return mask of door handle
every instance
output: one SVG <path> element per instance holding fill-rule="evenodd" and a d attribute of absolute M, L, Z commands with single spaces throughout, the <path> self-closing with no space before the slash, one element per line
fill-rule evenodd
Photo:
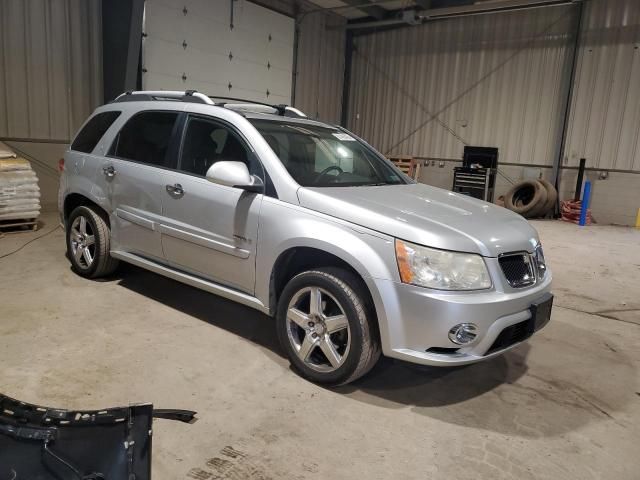
<path fill-rule="evenodd" d="M 177 183 L 173 185 L 166 185 L 166 190 L 169 194 L 173 196 L 180 197 L 184 195 L 184 191 L 182 187 L 179 183 Z"/>
<path fill-rule="evenodd" d="M 114 177 L 117 172 L 116 171 L 112 165 L 108 165 L 110 166 L 104 166 L 102 170 L 104 175 L 111 178 L 112 177 Z"/>

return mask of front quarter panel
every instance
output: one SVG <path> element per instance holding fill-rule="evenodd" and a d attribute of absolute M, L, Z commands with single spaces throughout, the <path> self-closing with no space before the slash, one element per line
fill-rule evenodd
<path fill-rule="evenodd" d="M 265 305 L 269 305 L 269 292 L 272 271 L 276 261 L 283 252 L 295 247 L 309 247 L 325 251 L 336 256 L 351 265 L 362 277 L 370 290 L 377 309 L 382 307 L 375 280 L 380 279 L 391 281 L 400 281 L 396 263 L 393 238 L 364 228 L 355 226 L 334 218 L 274 199 L 265 197 L 261 213 L 256 269 L 256 295 Z M 385 337 L 387 328 L 385 322 L 380 322 L 381 336 Z"/>

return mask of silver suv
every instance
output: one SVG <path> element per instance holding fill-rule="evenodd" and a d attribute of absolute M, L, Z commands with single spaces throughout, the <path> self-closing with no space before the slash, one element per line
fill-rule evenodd
<path fill-rule="evenodd" d="M 278 336 L 295 369 L 312 381 L 336 385 L 353 381 L 371 369 L 381 354 L 414 363 L 438 366 L 462 365 L 494 357 L 522 342 L 549 321 L 552 302 L 551 281 L 537 233 L 526 220 L 508 210 L 455 193 L 413 182 L 367 143 L 345 129 L 305 118 L 302 113 L 289 107 L 214 100 L 198 92 L 161 92 L 130 92 L 97 109 L 81 129 L 65 156 L 59 194 L 59 210 L 66 232 L 68 255 L 74 271 L 88 279 L 109 275 L 121 260 L 235 301 L 275 317 Z"/>

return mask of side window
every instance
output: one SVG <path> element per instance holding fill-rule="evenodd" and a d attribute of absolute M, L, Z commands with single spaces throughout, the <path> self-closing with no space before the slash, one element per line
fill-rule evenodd
<path fill-rule="evenodd" d="M 223 124 L 209 119 L 197 117 L 189 117 L 184 138 L 179 169 L 185 172 L 197 175 L 204 176 L 212 164 L 219 161 L 237 161 L 245 163 L 252 174 L 256 174 L 262 177 L 261 169 L 243 141 L 239 138 L 237 134 Z"/>
<path fill-rule="evenodd" d="M 91 153 L 97 144 L 108 129 L 121 114 L 119 111 L 109 111 L 96 114 L 90 119 L 78 134 L 71 145 L 71 150 L 87 153 Z"/>
<path fill-rule="evenodd" d="M 167 156 L 167 152 L 177 118 L 179 112 L 167 112 L 147 111 L 135 115 L 124 125 L 118 134 L 110 150 L 109 154 L 113 156 L 156 166 L 170 167 L 172 162 Z"/>

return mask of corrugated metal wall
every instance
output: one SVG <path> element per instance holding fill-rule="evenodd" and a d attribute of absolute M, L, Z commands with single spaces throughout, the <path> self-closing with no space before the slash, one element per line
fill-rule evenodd
<path fill-rule="evenodd" d="M 100 0 L 0 0 L 0 138 L 21 138 L 68 141 L 93 109 L 102 101 L 102 76 L 101 5 Z"/>
<path fill-rule="evenodd" d="M 349 127 L 372 143 L 384 153 L 443 158 L 461 158 L 465 144 L 499 147 L 501 162 L 521 164 L 550 165 L 557 156 L 562 126 L 567 78 L 579 9 L 573 6 L 533 9 L 516 12 L 465 17 L 428 23 L 422 26 L 403 28 L 356 38 L 349 110 Z"/>
<path fill-rule="evenodd" d="M 315 14 L 306 15 L 302 21 L 300 28 L 297 69 L 298 75 L 296 81 L 295 106 L 305 112 L 308 116 L 330 122 L 339 123 L 341 114 L 344 67 L 345 33 L 344 26 L 347 20 L 334 14 Z"/>
<path fill-rule="evenodd" d="M 587 167 L 610 169 L 640 171 L 640 0 L 591 0 L 584 5 L 586 9 L 581 38 L 570 120 L 563 164 L 576 167 L 580 158 L 587 158 Z"/>

